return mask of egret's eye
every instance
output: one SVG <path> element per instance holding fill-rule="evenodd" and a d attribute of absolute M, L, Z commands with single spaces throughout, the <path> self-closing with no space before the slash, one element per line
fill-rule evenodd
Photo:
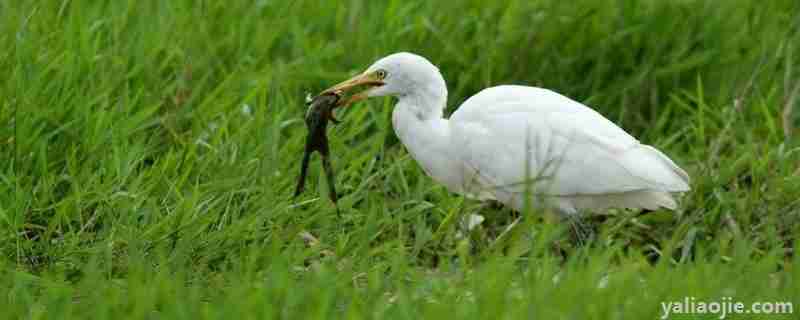
<path fill-rule="evenodd" d="M 386 78 L 388 74 L 387 71 L 383 70 L 384 69 L 380 69 L 375 72 L 377 73 L 375 73 L 378 80 L 382 80 Z"/>

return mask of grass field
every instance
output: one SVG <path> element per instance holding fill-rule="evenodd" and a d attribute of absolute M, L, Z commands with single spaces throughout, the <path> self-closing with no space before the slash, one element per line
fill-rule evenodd
<path fill-rule="evenodd" d="M 729 316 L 744 319 L 790 319 L 800 315 L 800 255 L 795 255 L 800 229 L 800 4 L 797 0 L 663 1 L 614 0 L 468 1 L 177 1 L 0 1 L 0 231 L 0 318 L 49 319 L 347 318 L 658 319 L 663 315 L 661 303 L 693 297 L 699 301 L 792 302 L 794 314 Z M 581 247 L 573 243 L 568 228 L 541 212 L 521 214 L 460 198 L 429 180 L 395 138 L 390 122 L 391 98 L 365 102 L 338 115 L 344 123 L 330 129 L 340 199 L 339 212 L 325 197 L 325 183 L 315 160 L 304 196 L 291 198 L 304 142 L 304 97 L 350 76 L 382 56 L 398 51 L 416 51 L 438 65 L 448 82 L 450 113 L 467 97 L 488 86 L 509 83 L 548 87 L 592 106 L 644 142 L 660 148 L 691 174 L 693 188 L 676 212 L 611 211 L 588 218 L 597 230 L 595 240 Z M 469 214 L 482 214 L 487 221 L 469 232 L 458 221 Z M 717 319 L 719 315 L 694 315 L 669 317 Z"/>

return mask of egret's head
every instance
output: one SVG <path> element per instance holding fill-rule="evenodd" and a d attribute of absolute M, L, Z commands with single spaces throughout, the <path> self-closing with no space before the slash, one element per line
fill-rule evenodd
<path fill-rule="evenodd" d="M 350 79 L 336 85 L 324 91 L 342 94 L 361 88 L 365 89 L 355 94 L 349 99 L 342 104 L 349 104 L 369 97 L 388 96 L 402 96 L 414 93 L 418 91 L 425 91 L 432 87 L 445 88 L 444 81 L 436 66 L 423 57 L 412 53 L 402 52 L 389 55 L 380 59 L 374 63 L 364 72 Z"/>

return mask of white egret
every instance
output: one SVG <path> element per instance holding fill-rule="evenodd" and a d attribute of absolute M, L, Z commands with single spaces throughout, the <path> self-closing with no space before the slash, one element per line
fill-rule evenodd
<path fill-rule="evenodd" d="M 689 190 L 689 176 L 669 158 L 651 146 L 643 144 L 597 112 L 582 104 L 550 90 L 530 86 L 507 85 L 488 88 L 467 99 L 448 119 L 443 117 L 447 96 L 446 84 L 437 67 L 421 56 L 403 52 L 393 54 L 378 60 L 364 72 L 325 91 L 343 94 L 358 87 L 366 89 L 342 103 L 347 104 L 370 97 L 393 96 L 399 98 L 392 115 L 393 128 L 402 143 L 427 174 L 453 192 L 481 200 L 495 199 L 519 211 L 528 203 L 538 207 L 548 205 L 568 217 L 584 211 L 593 211 L 611 208 L 676 209 L 675 195 Z M 532 195 L 532 201 L 525 201 L 525 195 Z"/>

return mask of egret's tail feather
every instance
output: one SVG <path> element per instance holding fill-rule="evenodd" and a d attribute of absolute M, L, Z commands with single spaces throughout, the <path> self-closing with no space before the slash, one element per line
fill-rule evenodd
<path fill-rule="evenodd" d="M 623 158 L 624 166 L 634 175 L 647 182 L 651 189 L 669 192 L 685 192 L 690 190 L 688 174 L 660 151 L 648 145 L 642 145 L 632 150 L 626 152 Z M 657 161 L 647 161 L 647 159 L 652 159 Z"/>

